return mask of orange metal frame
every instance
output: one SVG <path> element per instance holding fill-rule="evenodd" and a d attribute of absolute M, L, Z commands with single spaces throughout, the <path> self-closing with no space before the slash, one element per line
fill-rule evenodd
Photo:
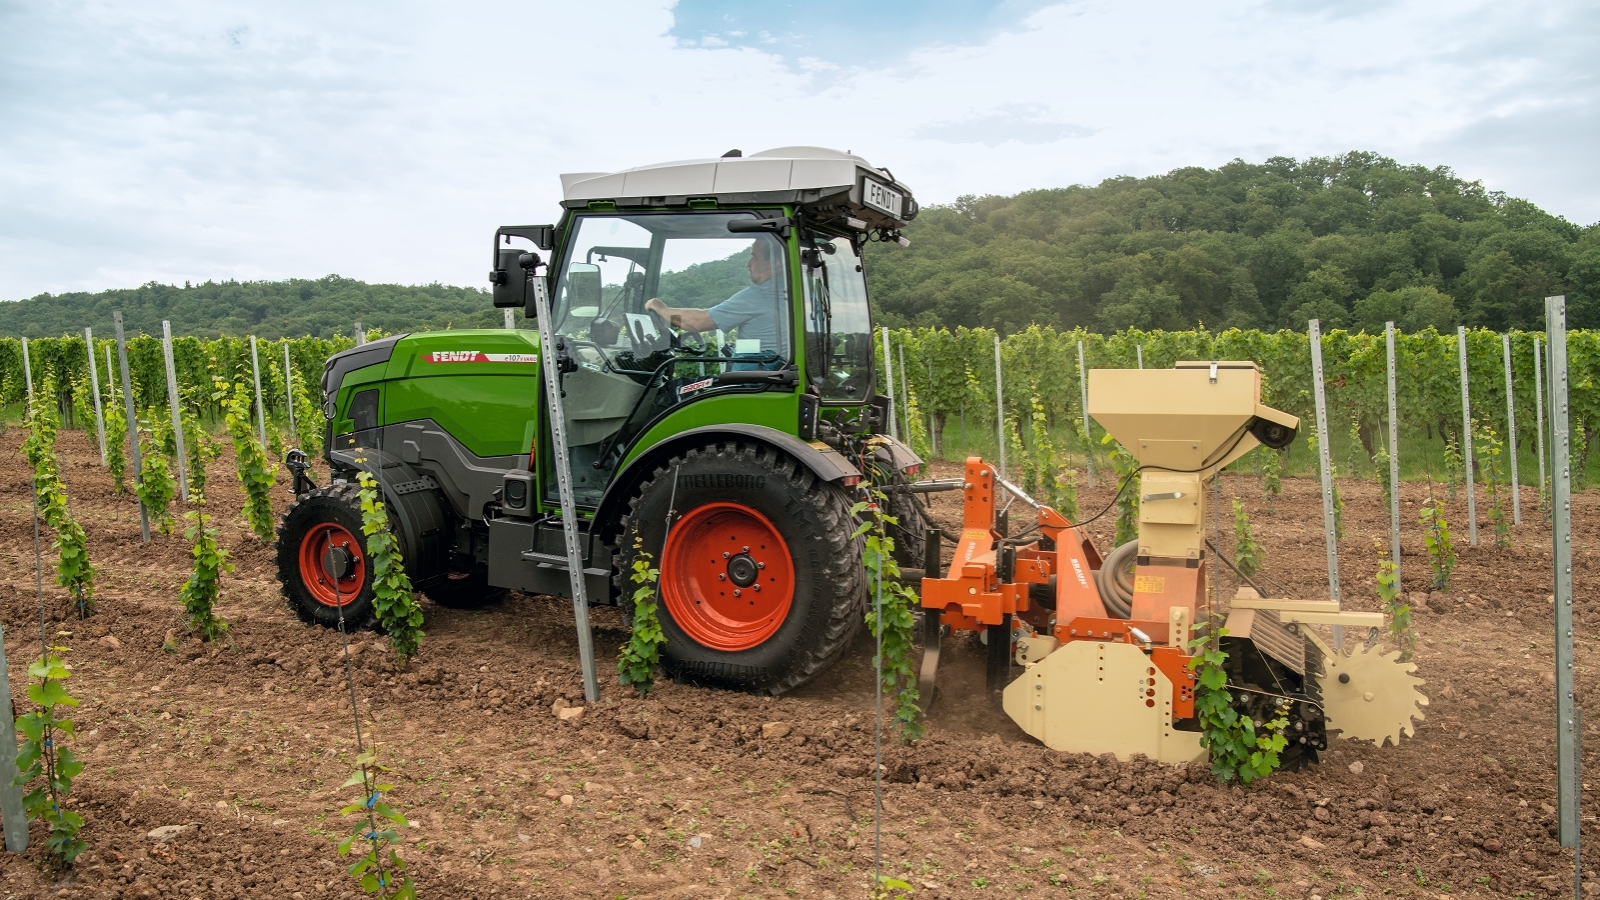
<path fill-rule="evenodd" d="M 1136 570 L 1132 619 L 1108 619 L 1093 574 L 1101 568 L 1102 558 L 1089 535 L 1046 505 L 1038 509 L 1038 530 L 1055 549 L 1041 549 L 1044 540 L 1017 546 L 1012 581 L 1001 582 L 998 570 L 998 547 L 1002 536 L 996 528 L 997 505 L 1003 490 L 994 467 L 975 456 L 965 460 L 962 531 L 945 577 L 922 579 L 921 602 L 925 610 L 940 610 L 943 624 L 954 630 L 978 630 L 1003 623 L 1008 614 L 1028 622 L 1041 632 L 1050 629 L 1051 611 L 1034 605 L 1029 598 L 1029 584 L 1048 584 L 1052 575 L 1057 576 L 1053 636 L 1063 644 L 1076 640 L 1118 641 L 1140 645 L 1173 684 L 1173 715 L 1178 718 L 1193 717 L 1194 678 L 1188 667 L 1188 648 L 1169 646 L 1169 608 L 1187 605 L 1192 620 L 1203 584 L 1204 568 L 1142 565 Z M 1148 646 L 1133 635 L 1135 628 L 1151 640 Z"/>

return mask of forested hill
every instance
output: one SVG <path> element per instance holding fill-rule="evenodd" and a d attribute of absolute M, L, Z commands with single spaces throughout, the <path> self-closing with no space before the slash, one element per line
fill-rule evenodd
<path fill-rule="evenodd" d="M 990 326 L 1010 333 L 1032 324 L 1096 329 L 1303 328 L 1313 316 L 1329 327 L 1379 329 L 1390 319 L 1407 331 L 1464 324 L 1494 328 L 1543 328 L 1543 296 L 1566 293 L 1571 327 L 1600 328 L 1600 226 L 1582 227 L 1456 176 L 1450 169 L 1407 166 L 1367 152 L 1338 157 L 1229 163 L 1217 169 L 1187 168 L 1148 178 L 1116 177 L 1098 185 L 1031 191 L 1008 197 L 963 197 L 950 206 L 926 208 L 908 230 L 911 248 L 873 244 L 867 274 L 879 322 L 893 326 Z M 503 320 L 485 291 L 465 287 L 376 285 L 330 275 L 316 280 L 207 283 L 179 288 L 152 283 L 138 288 L 39 297 L 0 305 L 0 335 L 56 336 L 88 326 L 109 335 L 112 309 L 122 309 L 128 329 L 157 334 L 163 318 L 180 334 L 283 336 L 349 334 L 355 322 L 389 331 L 494 326 Z M 715 291 L 743 286 L 742 266 L 724 260 L 678 274 L 678 289 L 706 305 Z"/>
<path fill-rule="evenodd" d="M 122 310 L 127 331 L 160 335 L 162 320 L 169 320 L 175 334 L 209 337 L 253 334 L 262 338 L 351 335 L 356 323 L 390 333 L 438 328 L 489 327 L 503 323 L 502 311 L 493 308 L 488 291 L 439 285 L 413 286 L 373 284 L 331 275 L 316 280 L 294 279 L 272 282 L 213 282 L 177 287 L 152 282 L 137 288 L 41 296 L 13 303 L 0 303 L 0 335 L 38 337 L 78 333 L 87 325 L 98 335 L 111 336 L 113 310 Z"/>
<path fill-rule="evenodd" d="M 1493 328 L 1543 328 L 1543 296 L 1566 293 L 1572 327 L 1600 327 L 1600 226 L 1579 227 L 1528 202 L 1487 191 L 1444 168 L 1407 166 L 1371 153 L 1352 153 L 1337 158 L 1271 159 L 1258 165 L 1236 160 L 1217 169 L 1186 168 L 1150 178 L 1112 178 L 1096 186 L 1030 191 L 1010 197 L 963 197 L 951 206 L 926 208 L 906 232 L 912 246 L 872 245 L 868 273 L 879 318 L 887 325 L 991 326 L 1009 332 L 1030 324 L 1101 330 L 1219 328 L 1305 329 L 1310 317 L 1329 325 L 1380 330 L 1392 318 L 1405 330 L 1466 324 Z"/>

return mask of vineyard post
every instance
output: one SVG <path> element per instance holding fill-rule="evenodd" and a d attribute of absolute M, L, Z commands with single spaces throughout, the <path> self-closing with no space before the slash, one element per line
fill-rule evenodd
<path fill-rule="evenodd" d="M 266 426 L 261 387 L 257 340 L 256 336 L 251 335 L 250 340 L 253 376 L 255 392 L 256 415 L 258 420 L 258 435 L 263 450 L 268 446 L 266 436 Z"/>
<path fill-rule="evenodd" d="M 292 372 L 289 341 L 285 339 L 284 344 L 284 356 L 285 360 L 284 367 L 286 407 L 290 434 L 296 434 L 292 384 Z"/>
<path fill-rule="evenodd" d="M 888 431 L 891 438 L 898 438 L 896 423 L 896 408 L 897 404 L 890 344 L 889 330 L 885 325 L 881 330 L 882 344 L 886 385 L 886 390 L 888 398 Z"/>
<path fill-rule="evenodd" d="M 1537 436 L 1536 442 L 1539 468 L 1539 495 L 1542 501 L 1546 485 L 1547 474 L 1546 470 L 1543 361 L 1541 340 L 1535 336 L 1533 360 L 1534 365 Z"/>
<path fill-rule="evenodd" d="M 911 408 L 909 401 L 909 387 L 904 354 L 904 340 L 896 347 L 899 364 L 899 381 L 901 418 L 905 420 L 903 441 L 909 446 L 911 442 L 912 427 L 910 422 Z"/>
<path fill-rule="evenodd" d="M 1573 675 L 1573 592 L 1571 542 L 1571 471 L 1569 397 L 1565 297 L 1546 297 L 1547 336 L 1550 352 L 1552 447 L 1552 477 L 1554 604 L 1557 722 L 1558 831 L 1561 847 L 1579 847 L 1579 802 L 1577 768 L 1581 761 L 1581 735 L 1577 727 Z"/>
<path fill-rule="evenodd" d="M 937 457 L 941 457 L 942 429 L 935 428 L 934 412 L 931 406 L 928 413 L 929 419 L 929 430 L 932 452 Z M 930 357 L 927 362 L 928 368 L 928 381 L 930 392 L 932 391 L 934 372 L 933 362 Z"/>
<path fill-rule="evenodd" d="M 366 337 L 366 332 L 359 321 L 354 323 L 355 338 L 355 342 L 357 346 L 363 345 L 367 342 Z"/>
<path fill-rule="evenodd" d="M 514 314 L 512 309 L 506 308 L 504 311 L 504 328 L 507 330 L 515 330 Z"/>
<path fill-rule="evenodd" d="M 189 502 L 189 493 L 187 479 L 185 443 L 181 419 L 179 399 L 172 346 L 171 328 L 169 320 L 163 320 L 162 325 L 163 334 L 162 343 L 167 380 L 168 396 L 175 447 L 181 500 Z"/>
<path fill-rule="evenodd" d="M 565 545 L 586 701 L 598 703 L 599 693 L 588 607 L 586 577 L 577 529 L 577 516 L 569 466 L 563 463 L 555 466 Z M 550 427 L 556 461 L 569 459 L 559 372 L 556 367 L 540 365 L 547 395 L 550 399 Z M 557 359 L 548 294 L 544 278 L 528 271 L 533 288 L 540 341 L 540 360 Z"/>
<path fill-rule="evenodd" d="M 1143 364 L 1142 345 L 1136 343 L 1136 353 L 1138 369 L 1142 370 L 1144 368 Z"/>
<path fill-rule="evenodd" d="M 994 339 L 997 416 L 998 455 L 1001 478 L 1007 478 L 1005 413 L 1004 415 L 1001 341 L 997 331 Z"/>
<path fill-rule="evenodd" d="M 1080 387 L 1080 396 L 1083 425 L 1083 437 L 1085 445 L 1085 463 L 1087 487 L 1092 490 L 1095 486 L 1095 469 L 1092 450 L 1093 442 L 1089 415 L 1087 411 L 1087 384 L 1083 341 L 1079 340 L 1077 344 L 1078 368 Z"/>
<path fill-rule="evenodd" d="M 23 853 L 28 847 L 28 822 L 22 800 L 21 787 L 15 783 L 19 773 L 16 765 L 17 743 L 11 693 L 7 690 L 0 693 L 0 813 L 3 823 L 6 850 L 15 853 Z M 0 626 L 0 684 L 9 684 L 7 662 L 4 651 L 3 626 Z"/>
<path fill-rule="evenodd" d="M 26 388 L 26 394 L 29 404 L 32 404 L 34 394 L 31 373 L 31 364 L 27 337 L 21 338 L 21 346 L 24 369 Z"/>
<path fill-rule="evenodd" d="M 1324 381 L 1324 371 L 1319 320 L 1311 319 L 1308 328 L 1312 363 L 1316 425 L 1322 500 L 1325 530 L 1325 542 L 1328 571 L 1330 598 L 1338 604 L 1342 599 L 1338 571 L 1337 543 Z M 1333 629 L 1334 650 L 1342 650 L 1342 627 L 1335 625 Z"/>
<path fill-rule="evenodd" d="M 122 382 L 132 466 L 131 470 L 136 487 L 142 484 L 142 463 L 137 431 L 137 421 L 121 311 L 114 311 L 113 316 L 120 371 Z M 139 504 L 142 541 L 147 544 L 150 539 L 148 513 L 141 499 Z"/>
<path fill-rule="evenodd" d="M 1469 545 L 1477 546 L 1478 542 L 1474 488 L 1474 458 L 1469 390 L 1469 373 L 1467 351 L 1467 332 L 1465 326 L 1458 326 L 1458 347 L 1463 423 L 1462 447 L 1464 463 L 1464 475 L 1469 521 Z"/>
<path fill-rule="evenodd" d="M 1395 570 L 1395 589 L 1400 590 L 1403 583 L 1401 568 L 1400 502 L 1397 401 L 1395 331 L 1393 322 L 1387 322 L 1386 328 L 1387 395 L 1388 409 L 1388 447 L 1390 478 L 1391 555 Z"/>
<path fill-rule="evenodd" d="M 93 351 L 92 329 L 86 327 L 84 331 L 89 370 L 89 377 L 92 393 L 100 452 L 103 467 L 108 466 L 107 447 L 101 398 L 99 387 L 96 356 Z"/>
<path fill-rule="evenodd" d="M 1510 333 L 1502 336 L 1503 355 L 1507 396 L 1506 400 L 1508 431 L 1508 443 L 1513 505 L 1513 525 L 1521 525 L 1520 496 L 1520 484 L 1517 437 L 1514 407 L 1511 344 Z"/>

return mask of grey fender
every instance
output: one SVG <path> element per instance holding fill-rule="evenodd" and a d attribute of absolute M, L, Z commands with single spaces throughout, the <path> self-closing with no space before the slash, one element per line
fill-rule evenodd
<path fill-rule="evenodd" d="M 849 478 L 859 479 L 863 474 L 849 459 L 831 448 L 808 443 L 793 435 L 765 426 L 742 423 L 726 423 L 687 430 L 662 441 L 631 461 L 618 472 L 596 509 L 591 534 L 608 539 L 611 528 L 621 517 L 639 485 L 653 473 L 656 468 L 674 455 L 719 439 L 748 441 L 767 445 L 790 455 L 825 482 L 834 482 Z"/>
<path fill-rule="evenodd" d="M 922 465 L 923 461 L 910 447 L 894 438 L 886 435 L 876 435 L 870 443 L 874 448 L 876 457 L 890 464 L 895 471 L 903 473 L 909 468 Z"/>
<path fill-rule="evenodd" d="M 415 588 L 423 589 L 447 575 L 448 550 L 446 520 L 441 507 L 438 483 L 430 476 L 420 474 L 400 459 L 381 450 L 362 447 L 330 451 L 329 456 L 336 464 L 366 471 L 378 482 L 386 508 L 392 512 L 399 526 L 399 534 L 404 568 Z"/>

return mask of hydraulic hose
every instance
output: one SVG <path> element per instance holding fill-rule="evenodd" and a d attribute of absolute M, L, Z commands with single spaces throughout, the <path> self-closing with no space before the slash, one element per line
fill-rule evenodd
<path fill-rule="evenodd" d="M 1138 544 L 1136 540 L 1124 543 L 1103 560 L 1101 567 L 1095 572 L 1096 584 L 1107 614 L 1113 618 L 1130 619 L 1133 588 L 1128 563 L 1137 552 Z"/>

